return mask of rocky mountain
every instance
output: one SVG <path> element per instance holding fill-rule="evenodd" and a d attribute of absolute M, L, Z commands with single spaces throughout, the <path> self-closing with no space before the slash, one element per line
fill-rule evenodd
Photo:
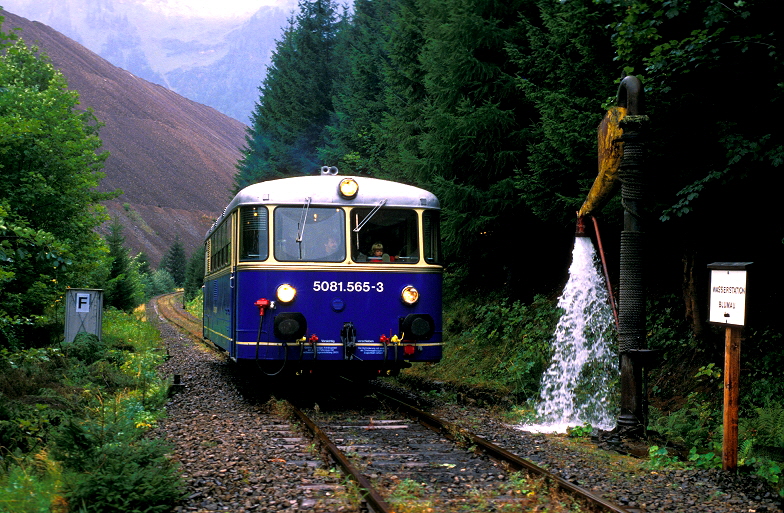
<path fill-rule="evenodd" d="M 111 214 L 123 224 L 127 245 L 136 252 L 144 250 L 155 267 L 178 235 L 188 255 L 201 244 L 203 236 L 231 198 L 235 166 L 244 142 L 246 126 L 210 107 L 185 98 L 159 85 L 153 84 L 113 65 L 68 37 L 41 23 L 33 22 L 5 11 L 0 12 L 5 18 L 2 29 L 5 33 L 21 27 L 20 35 L 29 45 L 36 44 L 64 74 L 71 88 L 79 91 L 82 106 L 92 108 L 103 125 L 99 134 L 110 156 L 106 162 L 101 190 L 121 189 L 125 193 L 116 200 L 105 203 Z"/>
<path fill-rule="evenodd" d="M 272 52 L 290 13 L 290 9 L 262 6 L 257 12 L 217 17 L 194 11 L 188 16 L 172 12 L 172 0 L 2 0 L 0 4 L 6 9 L 32 20 L 44 23 L 85 46 L 113 64 L 129 71 L 139 77 L 168 88 L 183 96 L 212 107 L 247 124 L 259 95 L 258 88 L 264 77 Z"/>

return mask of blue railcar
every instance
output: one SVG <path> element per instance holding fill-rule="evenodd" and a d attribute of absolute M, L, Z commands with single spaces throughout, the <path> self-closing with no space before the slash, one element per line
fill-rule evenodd
<path fill-rule="evenodd" d="M 433 194 L 413 186 L 361 176 L 338 176 L 336 168 L 322 168 L 322 176 L 305 176 L 266 181 L 246 187 L 236 195 L 206 236 L 203 327 L 204 336 L 238 362 L 254 362 L 266 373 L 394 375 L 413 362 L 438 362 L 442 354 L 442 317 L 441 299 L 442 273 L 439 228 L 440 203 Z"/>

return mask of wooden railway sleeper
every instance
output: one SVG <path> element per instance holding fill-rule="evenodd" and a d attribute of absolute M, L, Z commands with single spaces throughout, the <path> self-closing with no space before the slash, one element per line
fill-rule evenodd
<path fill-rule="evenodd" d="M 327 451 L 335 462 L 342 468 L 344 472 L 353 478 L 361 489 L 362 497 L 375 513 L 392 513 L 394 509 L 383 498 L 379 492 L 374 488 L 372 484 L 349 460 L 346 456 L 320 427 L 313 422 L 310 418 L 295 406 L 289 405 L 290 409 L 294 414 L 309 430 L 318 440 Z"/>

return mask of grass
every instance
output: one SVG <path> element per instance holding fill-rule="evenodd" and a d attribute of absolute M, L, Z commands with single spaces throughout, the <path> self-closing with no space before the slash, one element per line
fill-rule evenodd
<path fill-rule="evenodd" d="M 144 436 L 162 415 L 168 384 L 157 375 L 156 368 L 165 359 L 159 334 L 145 319 L 141 310 L 131 315 L 108 309 L 104 314 L 102 339 L 82 333 L 70 344 L 42 349 L 0 353 L 0 512 L 130 511 L 163 512 L 171 509 L 181 493 L 179 473 L 166 456 L 167 447 Z"/>
<path fill-rule="evenodd" d="M 411 479 L 402 479 L 392 485 L 388 496 L 388 501 L 398 513 L 452 513 L 494 511 L 499 513 L 525 511 L 545 511 L 553 513 L 561 513 L 586 511 L 574 498 L 564 493 L 556 486 L 551 486 L 546 480 L 530 476 L 523 472 L 511 473 L 505 480 L 498 481 L 493 485 L 486 485 L 481 488 L 469 488 L 467 484 L 460 497 L 450 500 L 435 498 L 425 483 L 421 483 Z"/>

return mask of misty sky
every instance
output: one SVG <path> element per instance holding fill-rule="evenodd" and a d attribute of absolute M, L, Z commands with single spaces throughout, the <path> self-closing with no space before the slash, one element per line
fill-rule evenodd
<path fill-rule="evenodd" d="M 278 6 L 290 10 L 295 9 L 297 5 L 297 0 L 113 0 L 118 3 L 135 4 L 143 4 L 152 10 L 171 15 L 206 17 L 248 17 L 264 6 Z M 25 11 L 24 7 L 33 6 L 42 0 L 0 0 L 0 5 L 17 14 L 25 16 Z"/>
<path fill-rule="evenodd" d="M 166 1 L 156 0 L 136 0 L 140 3 L 145 4 L 154 9 L 159 9 L 167 14 L 178 14 L 186 16 L 221 17 L 248 16 L 254 13 L 262 6 L 296 7 L 296 0 L 170 0 Z M 26 0 L 31 2 L 37 0 Z"/>

